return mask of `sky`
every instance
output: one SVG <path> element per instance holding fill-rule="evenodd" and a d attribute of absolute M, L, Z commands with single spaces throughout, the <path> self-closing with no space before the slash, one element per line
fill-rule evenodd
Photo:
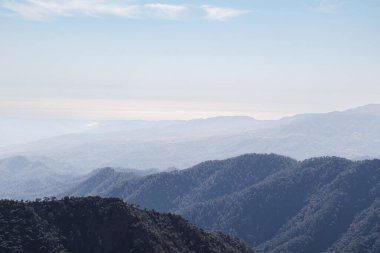
<path fill-rule="evenodd" d="M 172 1 L 90 0 L 0 0 L 0 117 L 98 119 L 185 119 L 229 115 L 246 115 L 261 119 L 273 119 L 300 113 L 340 110 L 372 103 L 380 103 L 380 1 L 374 0 L 194 0 Z"/>

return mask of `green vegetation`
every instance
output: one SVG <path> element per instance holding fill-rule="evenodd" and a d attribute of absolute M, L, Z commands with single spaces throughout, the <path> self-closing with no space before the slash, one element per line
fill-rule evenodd
<path fill-rule="evenodd" d="M 65 197 L 61 200 L 51 199 L 38 200 L 33 202 L 29 202 L 5 200 L 0 201 L 0 252 L 28 252 L 33 253 L 38 252 L 61 253 L 67 252 L 74 253 L 87 253 L 150 252 L 167 252 L 222 253 L 226 252 L 235 253 L 249 253 L 254 251 L 237 239 L 218 233 L 208 233 L 190 224 L 179 216 L 171 214 L 160 214 L 154 211 L 144 211 L 125 203 L 119 199 L 111 198 L 105 199 L 98 197 L 74 198 Z"/>
<path fill-rule="evenodd" d="M 143 207 L 165 212 L 173 212 L 181 215 L 203 228 L 210 230 L 219 230 L 238 237 L 263 252 L 380 252 L 380 160 L 355 161 L 334 157 L 314 158 L 299 162 L 286 157 L 274 155 L 261 155 L 251 154 L 221 161 L 208 161 L 186 170 L 163 173 L 127 180 L 123 183 L 119 183 L 102 194 L 106 196 L 116 196 Z"/>

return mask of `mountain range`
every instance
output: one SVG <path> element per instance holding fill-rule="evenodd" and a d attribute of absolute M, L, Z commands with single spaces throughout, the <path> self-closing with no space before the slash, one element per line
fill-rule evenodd
<path fill-rule="evenodd" d="M 133 208 L 113 198 L 119 198 L 129 203 L 152 211 L 137 211 L 138 217 L 150 220 L 139 222 L 153 227 L 155 231 L 163 230 L 164 235 L 157 236 L 149 251 L 169 249 L 173 252 L 201 251 L 206 247 L 205 252 L 213 252 L 210 245 L 216 244 L 217 252 L 249 252 L 243 244 L 223 235 L 206 233 L 193 227 L 198 235 L 206 240 L 201 249 L 185 243 L 181 236 L 188 232 L 178 232 L 172 222 L 156 225 L 156 221 L 177 215 L 160 216 L 157 212 L 180 215 L 205 230 L 218 231 L 241 238 L 259 252 L 380 252 L 380 160 L 376 159 L 380 154 L 380 105 L 370 105 L 339 112 L 298 115 L 278 120 L 262 121 L 247 117 L 223 117 L 185 121 L 114 121 L 65 123 L 63 129 L 53 121 L 51 132 L 45 134 L 46 138 L 15 146 L 4 145 L 12 137 L 7 135 L 0 151 L 0 198 L 17 199 L 22 201 L 2 201 L 4 209 L 0 211 L 0 241 L 0 247 L 10 253 L 23 247 L 41 247 L 51 252 L 76 252 L 87 252 L 73 238 L 61 221 L 54 219 L 65 213 L 65 220 L 72 216 L 91 216 L 97 209 L 108 210 L 107 205 L 125 210 L 117 215 L 127 216 Z M 109 239 L 101 237 L 105 222 L 94 228 L 77 220 L 72 220 L 71 227 L 78 231 L 78 235 L 91 234 L 88 229 L 96 232 L 102 242 Z M 90 252 L 118 251 L 110 247 L 95 243 L 95 248 L 85 248 Z M 26 245 L 18 242 L 30 240 L 29 228 L 40 231 L 33 240 L 37 242 Z M 46 196 L 55 196 L 63 199 L 32 202 L 29 200 Z M 98 196 L 112 198 L 107 200 L 96 198 L 69 198 L 65 196 Z M 23 227 L 22 219 L 28 219 L 29 230 L 17 230 Z M 66 214 L 67 201 L 73 204 L 73 210 Z M 151 238 L 152 233 L 147 230 L 141 233 L 144 238 Z M 78 205 L 87 213 L 77 212 Z M 143 249 L 132 246 L 136 253 Z M 157 242 L 165 239 L 170 245 Z M 107 215 L 100 217 L 106 220 L 111 216 Z M 15 232 L 11 238 L 7 231 Z M 226 244 L 219 244 L 226 238 Z"/>
<path fill-rule="evenodd" d="M 380 105 L 374 104 L 339 112 L 298 115 L 278 120 L 258 120 L 248 117 L 222 117 L 184 121 L 104 121 L 91 123 L 91 127 L 84 130 L 28 143 L 0 149 L 0 156 L 4 158 L 11 156 L 21 155 L 33 160 L 37 160 L 56 170 L 82 174 L 88 173 L 95 168 L 108 167 L 122 167 L 140 169 L 156 168 L 162 170 L 172 167 L 184 169 L 206 160 L 223 159 L 247 153 L 275 153 L 289 156 L 295 159 L 303 159 L 319 156 L 338 156 L 356 160 L 380 157 Z"/>
<path fill-rule="evenodd" d="M 336 157 L 323 157 L 297 161 L 287 157 L 271 154 L 265 155 L 249 154 L 225 160 L 204 162 L 185 170 L 166 172 L 139 177 L 128 178 L 99 191 L 94 190 L 103 182 L 109 182 L 116 172 L 109 168 L 100 171 L 64 194 L 79 196 L 96 195 L 121 198 L 128 202 L 146 208 L 162 212 L 171 212 L 179 214 L 202 228 L 210 230 L 219 230 L 242 239 L 261 252 L 380 252 L 380 160 L 353 161 Z"/>
<path fill-rule="evenodd" d="M 159 172 L 155 169 L 140 170 L 124 168 L 110 168 L 96 169 L 90 173 L 84 175 L 80 175 L 73 173 L 71 174 L 63 170 L 58 170 L 53 167 L 48 166 L 44 163 L 39 161 L 30 159 L 23 156 L 17 156 L 0 159 L 0 198 L 8 199 L 29 200 L 44 197 L 55 196 L 69 189 L 75 189 L 79 182 L 83 190 L 86 186 L 83 182 L 91 177 L 91 185 L 89 185 L 89 189 L 93 187 L 97 183 L 97 187 L 93 190 L 97 193 L 105 191 L 110 187 L 115 185 L 119 182 L 123 182 L 128 179 L 140 177 Z M 112 175 L 105 181 L 102 174 Z M 93 181 L 99 178 L 98 182 Z"/>

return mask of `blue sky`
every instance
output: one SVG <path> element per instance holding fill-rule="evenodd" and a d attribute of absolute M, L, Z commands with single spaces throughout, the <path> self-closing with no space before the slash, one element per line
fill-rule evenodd
<path fill-rule="evenodd" d="M 380 2 L 375 0 L 279 0 L 189 1 L 63 0 L 0 0 L 0 116 L 119 119 L 156 119 L 193 118 L 223 115 L 248 115 L 265 119 L 276 118 L 297 113 L 338 110 L 370 103 L 380 103 Z"/>

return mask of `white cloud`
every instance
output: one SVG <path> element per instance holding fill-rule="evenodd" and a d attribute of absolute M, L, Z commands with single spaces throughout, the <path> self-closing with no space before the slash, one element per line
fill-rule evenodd
<path fill-rule="evenodd" d="M 20 1 L 8 0 L 1 1 L 1 6 L 27 19 L 40 20 L 48 19 L 53 17 L 81 15 L 91 16 L 104 15 L 109 15 L 133 18 L 150 18 L 171 19 L 175 19 L 179 18 L 181 14 L 187 10 L 187 7 L 180 5 L 155 3 L 140 5 L 127 3 L 127 1 L 113 0 L 24 0 Z"/>
<path fill-rule="evenodd" d="M 316 9 L 316 11 L 324 13 L 332 13 L 336 11 L 337 9 L 343 5 L 343 2 L 340 0 L 319 0 Z"/>
<path fill-rule="evenodd" d="M 251 12 L 250 10 L 246 10 L 230 8 L 218 7 L 217 6 L 203 5 L 202 8 L 206 13 L 206 14 L 205 18 L 208 19 L 222 21 L 227 20 L 232 18 L 236 18 L 247 14 L 247 13 Z"/>
<path fill-rule="evenodd" d="M 178 19 L 184 12 L 188 10 L 189 9 L 185 6 L 179 5 L 166 4 L 158 3 L 152 3 L 148 4 L 145 4 L 144 7 L 148 12 L 149 9 L 151 16 L 153 16 L 158 18 L 171 19 Z"/>
<path fill-rule="evenodd" d="M 185 5 L 176 4 L 156 3 L 134 4 L 127 0 L 0 0 L 0 6 L 26 19 L 37 20 L 44 20 L 57 17 L 81 15 L 90 16 L 110 15 L 131 18 L 141 18 L 168 19 L 172 20 L 179 19 L 188 11 L 196 12 L 200 7 L 206 14 L 205 18 L 215 20 L 221 21 L 242 16 L 250 12 L 249 10 L 220 7 L 208 5 L 203 5 L 199 7 L 194 6 L 190 7 Z"/>

